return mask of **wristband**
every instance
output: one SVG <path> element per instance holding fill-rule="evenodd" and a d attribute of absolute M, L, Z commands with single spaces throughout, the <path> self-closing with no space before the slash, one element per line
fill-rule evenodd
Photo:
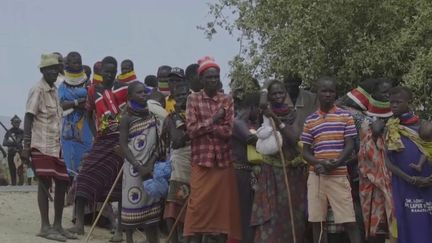
<path fill-rule="evenodd" d="M 74 99 L 74 105 L 77 106 L 79 105 L 79 103 L 77 99 Z"/>

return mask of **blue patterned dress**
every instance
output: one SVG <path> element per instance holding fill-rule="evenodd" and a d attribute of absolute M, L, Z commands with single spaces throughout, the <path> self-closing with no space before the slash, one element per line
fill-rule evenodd
<path fill-rule="evenodd" d="M 88 120 L 85 114 L 85 109 L 73 108 L 68 114 L 63 116 L 61 138 L 62 154 L 67 167 L 69 175 L 76 175 L 84 155 L 91 149 L 93 137 L 89 127 Z M 58 93 L 60 102 L 71 101 L 82 98 L 86 98 L 87 94 L 87 89 L 83 86 L 71 86 L 63 82 L 58 89 Z"/>

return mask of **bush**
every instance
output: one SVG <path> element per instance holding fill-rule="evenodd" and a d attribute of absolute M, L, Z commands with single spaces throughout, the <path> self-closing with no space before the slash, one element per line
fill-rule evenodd
<path fill-rule="evenodd" d="M 289 73 L 298 73 L 308 86 L 321 75 L 329 75 L 337 77 L 340 82 L 340 90 L 344 92 L 355 86 L 358 81 L 367 77 L 384 77 L 403 83 L 413 89 L 416 98 L 415 102 L 416 108 L 426 110 L 421 114 L 428 117 L 431 109 L 432 61 L 432 2 L 425 0 L 414 1 L 410 0 L 339 0 L 327 1 L 305 0 L 220 0 L 210 5 L 210 14 L 214 17 L 204 29 L 210 39 L 219 29 L 233 33 L 240 32 L 240 52 L 231 63 L 233 68 L 232 77 L 239 79 L 250 74 L 262 80 L 271 77 L 279 77 Z"/>

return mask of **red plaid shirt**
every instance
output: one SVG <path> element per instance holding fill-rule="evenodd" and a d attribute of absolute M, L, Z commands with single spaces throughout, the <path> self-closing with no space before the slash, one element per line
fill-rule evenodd
<path fill-rule="evenodd" d="M 211 98 L 203 91 L 191 94 L 188 98 L 186 113 L 186 117 L 187 133 L 191 139 L 192 155 L 191 163 L 206 167 L 229 167 L 232 161 L 231 154 L 230 139 L 232 132 L 234 117 L 234 111 L 233 100 L 230 96 L 220 93 Z M 213 124 L 213 116 L 223 107 L 225 110 L 225 117 L 216 124 Z"/>

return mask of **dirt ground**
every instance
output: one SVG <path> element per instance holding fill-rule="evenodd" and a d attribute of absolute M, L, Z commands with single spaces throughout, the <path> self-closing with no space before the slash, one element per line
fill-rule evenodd
<path fill-rule="evenodd" d="M 0 243 L 32 243 L 55 242 L 53 241 L 38 237 L 35 235 L 39 232 L 40 226 L 39 212 L 37 206 L 37 201 L 36 186 L 26 186 L 21 188 L 18 192 L 10 186 L 3 187 L 0 187 Z M 101 228 L 96 228 L 89 242 L 96 243 L 109 242 L 111 235 L 109 231 Z M 64 208 L 63 224 L 66 229 L 72 226 L 71 220 L 72 218 L 72 206 Z M 135 242 L 145 243 L 146 242 L 144 237 L 138 233 L 134 233 Z M 50 202 L 50 218 L 52 224 L 53 216 L 53 204 Z M 66 242 L 83 242 L 86 237 L 81 237 L 77 240 L 69 240 Z M 90 227 L 86 227 L 85 231 L 89 233 Z"/>

